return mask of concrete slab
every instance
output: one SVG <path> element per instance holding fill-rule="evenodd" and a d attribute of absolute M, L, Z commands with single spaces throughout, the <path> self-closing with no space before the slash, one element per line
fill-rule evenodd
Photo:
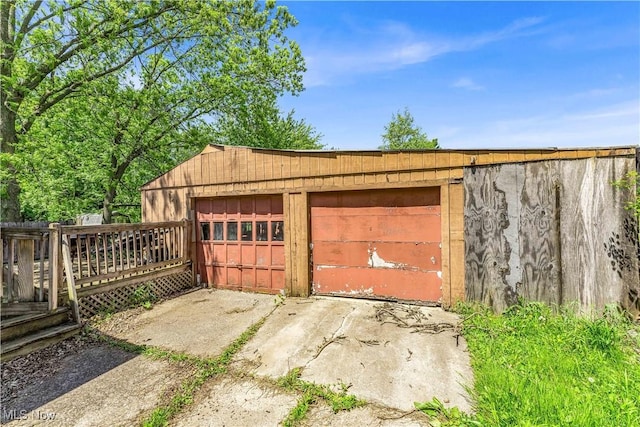
<path fill-rule="evenodd" d="M 267 385 L 248 380 L 223 379 L 207 384 L 206 389 L 199 391 L 197 401 L 171 424 L 178 427 L 207 426 L 215 427 L 224 426 L 277 426 L 297 403 L 297 397 Z"/>
<path fill-rule="evenodd" d="M 125 426 L 136 425 L 168 396 L 172 396 L 170 391 L 176 389 L 188 374 L 185 370 L 180 370 L 167 362 L 138 356 L 131 358 L 125 355 L 128 360 L 89 380 L 80 378 L 84 375 L 74 375 L 80 379 L 80 385 L 28 412 L 16 406 L 12 408 L 17 416 L 12 416 L 11 426 L 32 426 L 36 425 L 57 426 Z M 55 386 L 74 377 L 73 366 L 67 364 L 61 371 L 50 378 L 50 383 Z M 92 353 L 87 351 L 73 357 L 78 366 L 89 366 L 88 359 L 92 359 Z M 105 349 L 96 346 L 96 350 Z"/>
<path fill-rule="evenodd" d="M 415 329 L 380 322 L 375 317 L 377 307 L 382 307 L 380 302 L 333 298 L 312 298 L 304 300 L 289 298 L 284 305 L 274 312 L 257 334 L 236 357 L 238 363 L 250 367 L 256 375 L 275 377 L 282 376 L 292 368 L 303 367 L 302 379 L 324 384 L 344 383 L 351 386 L 349 390 L 358 397 L 385 406 L 402 410 L 414 409 L 414 402 L 431 400 L 435 396 L 449 406 L 457 406 L 464 411 L 471 411 L 471 406 L 463 385 L 471 385 L 473 380 L 469 357 L 464 340 L 450 331 L 437 334 L 415 333 Z M 460 319 L 457 315 L 435 308 L 411 306 L 431 322 L 457 323 Z"/>
<path fill-rule="evenodd" d="M 161 303 L 131 320 L 131 326 L 125 330 L 109 330 L 104 332 L 119 338 L 138 344 L 152 345 L 180 352 L 185 352 L 202 357 L 216 357 L 226 347 L 243 333 L 246 329 L 266 315 L 275 308 L 275 297 L 270 295 L 223 290 L 201 289 Z"/>

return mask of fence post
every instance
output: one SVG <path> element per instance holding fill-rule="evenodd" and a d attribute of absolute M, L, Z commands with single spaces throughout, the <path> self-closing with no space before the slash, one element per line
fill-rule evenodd
<path fill-rule="evenodd" d="M 71 308 L 72 316 L 75 322 L 79 324 L 81 323 L 79 311 L 79 304 L 76 290 L 74 273 L 70 250 L 69 238 L 67 234 L 62 234 L 62 253 L 64 261 L 64 267 L 66 275 L 69 301 Z"/>
<path fill-rule="evenodd" d="M 34 240 L 30 239 L 18 239 L 18 285 L 17 289 L 18 301 L 23 302 L 33 302 L 35 297 L 34 278 Z"/>
<path fill-rule="evenodd" d="M 189 257 L 188 255 L 189 247 L 190 232 L 189 221 L 183 218 L 181 226 L 182 232 L 181 246 L 180 253 L 181 251 L 180 257 L 183 261 L 187 261 Z"/>
<path fill-rule="evenodd" d="M 58 290 L 62 281 L 62 277 L 63 271 L 62 267 L 61 244 L 61 231 L 59 223 L 53 223 L 49 225 L 50 234 L 49 232 L 49 293 L 48 298 L 49 310 L 52 311 L 56 310 L 58 306 Z"/>

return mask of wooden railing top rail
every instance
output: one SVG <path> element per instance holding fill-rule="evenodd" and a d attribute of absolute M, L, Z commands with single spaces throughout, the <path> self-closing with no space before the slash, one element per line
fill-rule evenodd
<path fill-rule="evenodd" d="M 93 234 L 98 233 L 114 233 L 128 231 L 137 231 L 161 228 L 178 227 L 184 224 L 186 220 L 180 221 L 160 222 L 150 223 L 128 224 L 87 225 L 85 226 L 60 226 L 61 230 L 66 234 L 80 234 L 89 233 Z"/>
<path fill-rule="evenodd" d="M 50 232 L 49 228 L 30 228 L 8 227 L 0 227 L 0 235 L 4 238 L 27 239 L 41 239 L 42 234 Z"/>

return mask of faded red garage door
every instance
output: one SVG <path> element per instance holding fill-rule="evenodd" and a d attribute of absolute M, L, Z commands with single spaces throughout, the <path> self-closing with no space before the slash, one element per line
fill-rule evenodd
<path fill-rule="evenodd" d="M 437 302 L 442 298 L 441 281 L 441 250 L 440 199 L 439 188 L 359 191 L 315 194 L 311 196 L 312 260 L 312 287 L 315 294 L 325 294 Z"/>
<path fill-rule="evenodd" d="M 284 239 L 283 206 L 281 196 L 260 196 L 248 197 L 201 199 L 196 202 L 198 235 L 197 242 L 198 272 L 202 282 L 220 288 L 272 293 L 276 293 L 284 288 Z"/>

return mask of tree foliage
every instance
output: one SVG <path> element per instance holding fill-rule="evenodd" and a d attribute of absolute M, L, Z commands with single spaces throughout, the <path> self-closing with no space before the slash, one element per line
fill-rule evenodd
<path fill-rule="evenodd" d="M 20 186 L 23 191 L 24 213 L 31 217 L 55 219 L 84 210 L 102 208 L 108 221 L 119 191 L 127 186 L 138 187 L 157 167 L 169 165 L 200 148 L 204 140 L 195 141 L 193 135 L 206 133 L 205 121 L 243 116 L 243 112 L 273 105 L 278 95 L 301 92 L 304 62 L 297 44 L 286 37 L 283 32 L 297 21 L 284 7 L 276 7 L 274 2 L 259 3 L 253 0 L 204 2 L 195 0 L 143 1 L 75 0 L 68 3 L 10 0 L 0 4 L 2 98 L 0 104 L 2 123 L 2 219 L 12 220 L 21 215 L 19 204 Z M 57 200 L 59 208 L 51 208 L 46 204 Z"/>
<path fill-rule="evenodd" d="M 214 134 L 214 138 L 217 143 L 229 145 L 241 145 L 255 147 L 283 149 L 319 149 L 324 146 L 320 143 L 322 135 L 316 131 L 314 127 L 306 123 L 304 119 L 297 120 L 294 116 L 294 111 L 289 112 L 286 116 L 282 115 L 276 105 L 267 103 L 267 104 L 254 105 L 238 114 L 226 115 L 218 121 Z"/>
<path fill-rule="evenodd" d="M 424 149 L 433 149 L 440 148 L 437 139 L 429 139 L 419 126 L 415 125 L 413 117 L 407 108 L 402 112 L 394 113 L 390 122 L 384 127 L 385 131 L 382 135 L 383 144 L 379 148 L 383 150 L 401 150 Z"/>

